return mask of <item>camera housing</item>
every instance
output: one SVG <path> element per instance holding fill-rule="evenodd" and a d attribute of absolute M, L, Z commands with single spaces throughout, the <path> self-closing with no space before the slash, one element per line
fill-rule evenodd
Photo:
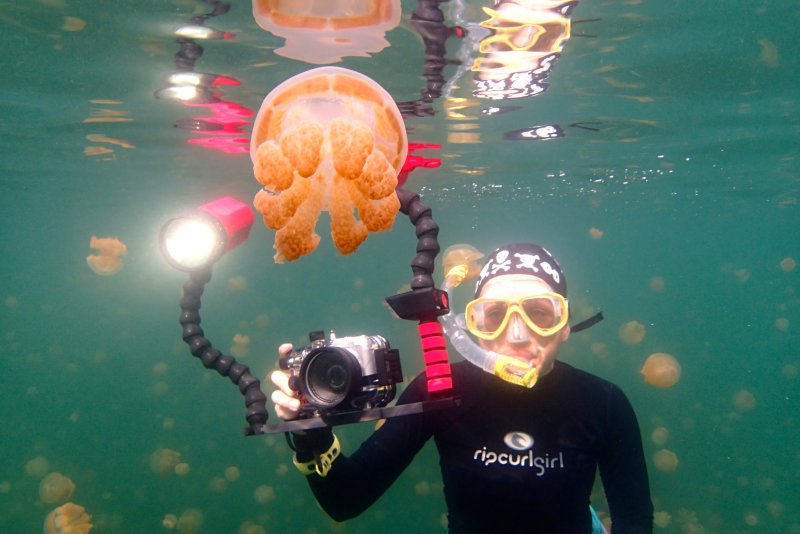
<path fill-rule="evenodd" d="M 361 335 L 337 338 L 332 330 L 327 341 L 322 330 L 309 333 L 310 344 L 298 351 L 294 351 L 287 357 L 280 360 L 280 367 L 290 372 L 289 386 L 300 393 L 301 404 L 300 417 L 317 417 L 385 406 L 394 399 L 396 392 L 396 383 L 403 381 L 399 351 L 390 347 L 386 339 L 378 335 Z"/>

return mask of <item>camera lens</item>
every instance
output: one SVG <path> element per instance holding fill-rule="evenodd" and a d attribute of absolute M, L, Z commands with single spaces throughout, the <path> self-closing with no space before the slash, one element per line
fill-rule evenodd
<path fill-rule="evenodd" d="M 331 409 L 336 407 L 346 400 L 354 393 L 360 391 L 361 368 L 356 358 L 347 350 L 336 347 L 324 347 L 310 352 L 303 362 L 300 374 L 302 381 L 301 389 L 303 393 L 311 403 L 322 409 Z"/>

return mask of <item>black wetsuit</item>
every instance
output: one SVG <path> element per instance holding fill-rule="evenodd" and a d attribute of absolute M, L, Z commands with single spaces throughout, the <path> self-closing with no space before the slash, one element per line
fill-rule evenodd
<path fill-rule="evenodd" d="M 452 366 L 455 394 L 461 397 L 460 407 L 389 419 L 352 456 L 339 456 L 326 477 L 308 476 L 309 484 L 322 507 L 333 519 L 344 520 L 359 515 L 384 493 L 402 472 L 430 437 L 434 436 L 439 455 L 451 533 L 514 533 L 583 534 L 591 533 L 590 496 L 596 472 L 599 468 L 613 523 L 613 534 L 652 533 L 652 507 L 639 427 L 633 409 L 623 392 L 614 384 L 560 362 L 531 389 L 511 385 L 465 361 Z M 400 396 L 399 404 L 427 399 L 424 376 L 417 377 Z M 303 439 L 299 439 L 298 457 L 302 455 Z"/>

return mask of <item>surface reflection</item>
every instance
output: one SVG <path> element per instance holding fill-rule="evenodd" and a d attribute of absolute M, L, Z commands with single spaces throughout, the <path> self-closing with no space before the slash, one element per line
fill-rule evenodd
<path fill-rule="evenodd" d="M 154 93 L 157 99 L 177 101 L 188 107 L 207 110 L 209 115 L 176 120 L 175 127 L 192 132 L 200 136 L 188 139 L 187 143 L 232 154 L 243 154 L 249 152 L 249 139 L 242 128 L 250 124 L 248 118 L 254 115 L 253 111 L 238 103 L 225 99 L 221 86 L 240 86 L 240 81 L 231 77 L 209 73 L 195 72 L 195 65 L 204 52 L 204 48 L 196 41 L 203 40 L 223 40 L 235 38 L 235 34 L 221 31 L 205 25 L 209 19 L 226 14 L 230 8 L 230 3 L 217 0 L 206 0 L 205 3 L 211 6 L 211 11 L 191 18 L 188 23 L 178 28 L 174 32 L 180 50 L 174 55 L 176 71 L 167 77 L 165 86 Z"/>
<path fill-rule="evenodd" d="M 260 27 L 274 35 L 285 39 L 285 45 L 275 50 L 277 55 L 314 64 L 328 64 L 340 62 L 346 56 L 367 57 L 390 46 L 384 35 L 399 25 L 401 14 L 400 0 L 368 0 L 357 2 L 350 0 L 313 0 L 301 2 L 294 0 L 252 0 L 253 16 Z"/>

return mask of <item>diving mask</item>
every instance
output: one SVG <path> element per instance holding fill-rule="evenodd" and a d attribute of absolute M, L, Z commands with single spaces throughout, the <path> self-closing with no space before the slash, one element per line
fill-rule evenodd
<path fill-rule="evenodd" d="M 568 302 L 563 296 L 557 293 L 550 292 L 523 297 L 519 299 L 489 298 L 477 298 L 466 305 L 465 318 L 467 329 L 477 337 L 486 340 L 494 340 L 505 330 L 514 312 L 534 333 L 545 337 L 553 335 L 566 325 L 568 318 Z"/>

